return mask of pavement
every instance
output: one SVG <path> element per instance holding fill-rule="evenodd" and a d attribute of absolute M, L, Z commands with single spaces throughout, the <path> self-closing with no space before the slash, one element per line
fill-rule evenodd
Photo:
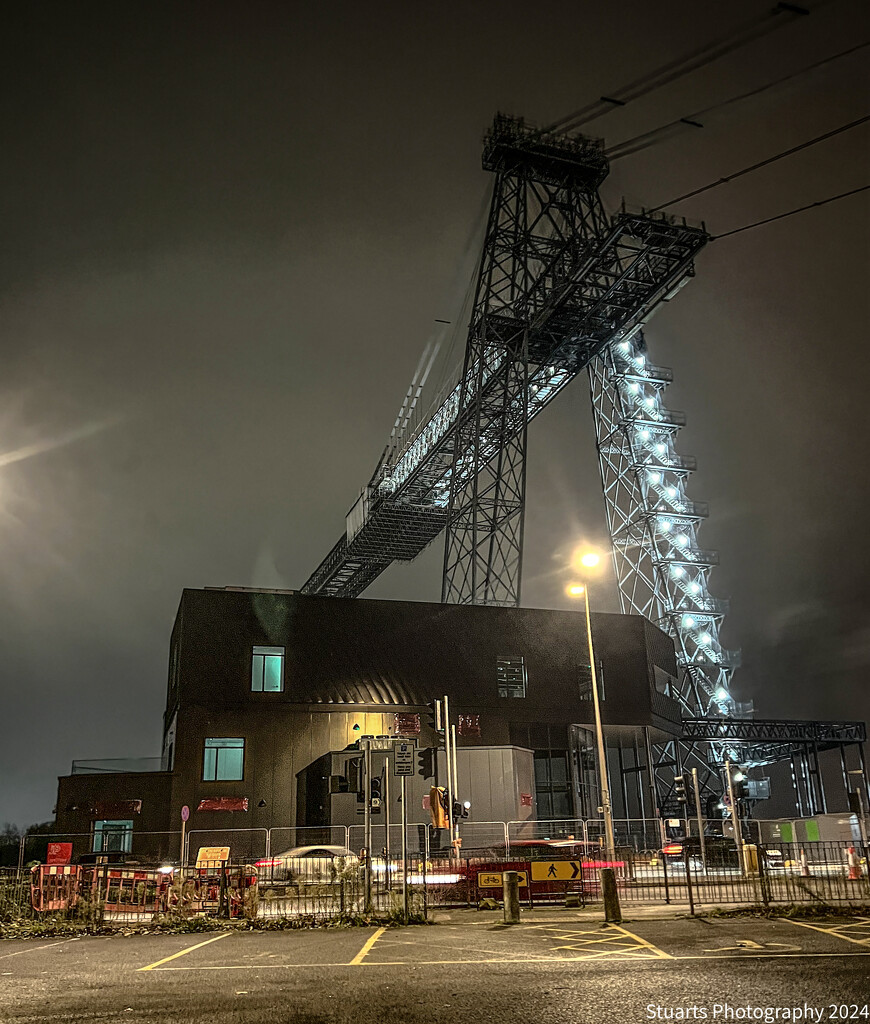
<path fill-rule="evenodd" d="M 667 918 L 637 915 L 617 927 L 565 909 L 525 912 L 520 926 L 505 926 L 498 915 L 464 910 L 441 913 L 436 925 L 401 928 L 365 928 L 8 940 L 0 943 L 0 1020 L 5 1024 L 50 1024 L 54 1022 L 158 1022 L 192 1024 L 288 1022 L 295 1024 L 377 1024 L 461 1021 L 507 1024 L 628 1024 L 651 1020 L 844 1020 L 831 1004 L 849 1009 L 848 1019 L 867 1021 L 870 1011 L 870 917 L 807 920 L 747 918 Z"/>

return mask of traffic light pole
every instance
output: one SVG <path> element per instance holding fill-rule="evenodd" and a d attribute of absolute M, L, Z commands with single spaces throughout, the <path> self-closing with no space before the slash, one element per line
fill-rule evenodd
<path fill-rule="evenodd" d="M 401 848 L 403 922 L 406 926 L 409 922 L 409 899 L 407 879 L 408 875 L 407 854 L 407 816 L 405 775 L 400 777 L 401 823 Z"/>
<path fill-rule="evenodd" d="M 451 813 L 454 809 L 454 804 L 458 799 L 458 781 L 456 731 L 456 727 L 454 724 L 451 728 L 452 762 L 452 770 L 454 789 L 451 795 Z M 454 833 L 451 837 L 453 846 L 458 858 L 459 852 L 459 845 L 454 845 L 453 841 L 459 840 L 459 822 L 454 814 L 453 825 Z"/>
<path fill-rule="evenodd" d="M 451 732 L 449 712 L 449 698 L 445 695 L 443 699 L 444 719 L 443 723 L 445 738 L 445 746 L 447 777 L 447 815 L 451 857 L 455 852 L 452 842 L 454 836 L 453 811 L 452 807 L 455 781 L 453 775 L 451 753 Z"/>
<path fill-rule="evenodd" d="M 370 741 L 365 739 L 364 763 L 365 769 L 364 835 L 366 854 L 364 869 L 364 897 L 366 914 L 372 911 L 372 855 L 371 844 L 372 840 L 371 805 L 372 754 Z"/>
<path fill-rule="evenodd" d="M 707 870 L 706 848 L 705 844 L 704 829 L 699 790 L 699 785 L 697 768 L 692 768 L 692 777 L 695 805 L 697 824 L 698 822 L 700 848 L 702 863 L 705 874 Z"/>
<path fill-rule="evenodd" d="M 385 839 L 384 849 L 385 857 L 385 878 L 387 891 L 391 893 L 391 857 L 390 834 L 390 788 L 391 752 L 386 756 L 384 774 L 384 797 L 383 801 L 384 811 Z"/>

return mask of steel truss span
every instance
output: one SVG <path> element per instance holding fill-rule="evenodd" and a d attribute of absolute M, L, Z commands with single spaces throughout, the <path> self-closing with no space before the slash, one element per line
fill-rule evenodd
<path fill-rule="evenodd" d="M 600 143 L 576 134 L 543 133 L 518 119 L 497 115 L 484 143 L 483 166 L 495 177 L 461 376 L 432 413 L 401 445 L 389 447 L 347 518 L 346 531 L 302 588 L 304 593 L 357 597 L 391 562 L 411 560 L 446 528 L 442 600 L 454 603 L 518 605 L 520 598 L 525 490 L 526 434 L 529 422 L 592 361 L 627 339 L 692 275 L 694 258 L 709 238 L 704 230 L 666 216 L 605 212 L 597 190 L 609 171 Z"/>
<path fill-rule="evenodd" d="M 863 744 L 867 738 L 865 723 L 856 721 L 810 721 L 773 719 L 731 720 L 713 717 L 686 718 L 682 720 L 683 738 L 691 741 L 725 742 L 753 747 L 794 746 L 813 745 L 819 750 L 827 750 L 847 744 Z"/>

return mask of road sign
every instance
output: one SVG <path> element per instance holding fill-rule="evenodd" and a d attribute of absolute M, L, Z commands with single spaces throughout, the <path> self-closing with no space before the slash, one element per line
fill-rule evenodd
<path fill-rule="evenodd" d="M 226 862 L 229 858 L 230 851 L 230 847 L 201 847 L 198 851 L 196 863 L 197 868 L 210 864 Z"/>
<path fill-rule="evenodd" d="M 414 775 L 415 763 L 415 745 L 409 742 L 401 741 L 395 743 L 394 747 L 393 768 L 393 775 L 398 777 Z"/>
<path fill-rule="evenodd" d="M 478 886 L 482 888 L 491 887 L 496 887 L 501 888 L 503 885 L 503 873 L 495 871 L 478 872 Z M 520 887 L 528 887 L 528 877 L 526 871 L 518 871 L 519 883 Z"/>
<path fill-rule="evenodd" d="M 185 805 L 181 808 L 181 820 L 186 823 L 189 819 L 190 814 L 190 810 L 189 806 Z"/>
<path fill-rule="evenodd" d="M 65 842 L 61 843 L 53 843 L 49 842 L 47 848 L 46 865 L 68 865 L 71 859 L 73 844 Z"/>
<path fill-rule="evenodd" d="M 581 865 L 580 861 L 561 860 L 557 861 L 532 861 L 532 881 L 546 881 L 573 880 L 581 878 Z"/>

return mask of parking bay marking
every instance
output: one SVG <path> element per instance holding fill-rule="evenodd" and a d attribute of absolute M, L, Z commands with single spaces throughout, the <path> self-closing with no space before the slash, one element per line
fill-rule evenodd
<path fill-rule="evenodd" d="M 17 956 L 26 953 L 35 952 L 43 949 L 65 944 L 71 941 L 77 941 L 77 939 L 64 939 L 57 942 L 47 944 L 35 947 L 32 947 L 11 953 L 0 955 L 0 959 Z"/>
<path fill-rule="evenodd" d="M 870 918 L 861 918 L 857 920 L 826 927 L 792 919 L 783 919 L 794 925 L 807 928 L 851 942 L 865 947 L 870 946 Z M 848 930 L 860 929 L 867 933 L 856 937 L 852 935 L 843 934 Z"/>
<path fill-rule="evenodd" d="M 354 958 L 349 962 L 348 966 L 356 966 L 362 964 L 364 959 L 376 942 L 387 929 L 384 927 L 380 927 L 369 938 Z"/>
<path fill-rule="evenodd" d="M 151 971 L 163 964 L 167 963 L 195 950 L 209 944 L 229 936 L 232 932 L 226 932 L 213 937 L 181 950 L 169 956 L 141 968 L 137 969 L 138 972 Z"/>
<path fill-rule="evenodd" d="M 770 942 L 760 943 L 747 939 L 742 940 L 737 940 L 737 945 L 728 947 L 719 947 L 712 949 L 705 949 L 704 952 L 709 953 L 716 953 L 738 951 L 743 949 L 756 950 L 764 950 L 773 953 L 778 952 L 782 953 L 787 952 L 798 952 L 802 949 L 798 945 L 776 942 Z M 773 947 L 779 947 L 778 951 Z"/>
<path fill-rule="evenodd" d="M 542 932 L 553 932 L 546 938 L 567 940 L 565 945 L 555 946 L 554 950 L 571 950 L 584 954 L 579 957 L 566 957 L 565 960 L 592 960 L 617 957 L 629 959 L 673 959 L 672 956 L 641 937 L 618 925 L 608 924 L 603 928 L 599 926 L 592 928 L 566 928 L 562 926 L 538 926 Z"/>

